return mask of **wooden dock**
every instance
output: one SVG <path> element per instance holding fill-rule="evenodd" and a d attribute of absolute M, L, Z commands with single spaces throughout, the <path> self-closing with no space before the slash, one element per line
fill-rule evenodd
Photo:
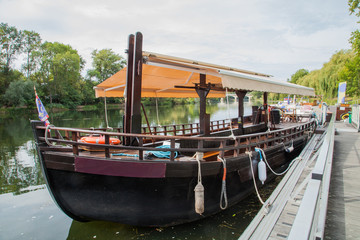
<path fill-rule="evenodd" d="M 325 231 L 325 239 L 360 239 L 360 135 L 349 123 L 336 123 L 335 126 L 336 130 L 334 154 L 333 159 L 333 167 L 328 202 L 328 207 Z"/>
<path fill-rule="evenodd" d="M 359 239 L 360 232 L 360 134 L 349 123 L 339 122 L 332 122 L 329 127 L 328 134 L 315 134 L 311 141 L 301 154 L 301 160 L 296 162 L 282 180 L 256 216 L 239 239 Z"/>

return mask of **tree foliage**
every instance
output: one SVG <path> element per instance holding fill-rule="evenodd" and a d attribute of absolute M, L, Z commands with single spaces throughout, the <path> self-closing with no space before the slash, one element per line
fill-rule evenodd
<path fill-rule="evenodd" d="M 29 31 L 25 30 L 22 32 L 23 46 L 23 51 L 26 55 L 26 61 L 22 66 L 23 69 L 26 73 L 26 75 L 28 79 L 30 78 L 30 74 L 36 69 L 36 57 L 35 50 L 36 52 L 39 48 L 41 44 L 41 38 L 39 34 L 33 31 Z"/>
<path fill-rule="evenodd" d="M 301 78 L 305 76 L 309 73 L 309 71 L 305 69 L 298 69 L 300 70 L 296 71 L 296 73 L 291 76 L 290 82 L 296 84 L 297 84 L 297 81 Z"/>
<path fill-rule="evenodd" d="M 0 37 L 1 51 L 0 55 L 2 64 L 3 66 L 3 70 L 4 72 L 8 72 L 10 70 L 10 66 L 13 61 L 18 53 L 21 51 L 22 45 L 22 35 L 20 30 L 19 32 L 16 28 L 5 23 L 0 23 Z"/>
<path fill-rule="evenodd" d="M 88 71 L 88 75 L 90 79 L 95 78 L 99 83 L 102 82 L 113 75 L 120 70 L 126 65 L 126 63 L 125 59 L 121 56 L 115 53 L 110 49 L 105 49 L 98 51 L 99 50 L 94 50 L 91 55 L 92 55 L 92 60 L 93 60 L 92 64 L 93 68 Z"/>

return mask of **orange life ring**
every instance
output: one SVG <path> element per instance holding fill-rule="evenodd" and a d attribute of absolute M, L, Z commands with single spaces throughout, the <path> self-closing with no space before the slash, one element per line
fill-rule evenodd
<path fill-rule="evenodd" d="M 85 136 L 80 139 L 80 141 L 84 143 L 101 144 L 105 144 L 105 137 L 103 136 Z M 109 141 L 111 145 L 116 145 L 120 144 L 121 141 L 119 139 L 115 138 L 110 138 Z"/>

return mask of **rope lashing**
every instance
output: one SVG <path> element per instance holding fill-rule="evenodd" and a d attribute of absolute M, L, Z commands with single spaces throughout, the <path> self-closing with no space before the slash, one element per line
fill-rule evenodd
<path fill-rule="evenodd" d="M 252 164 L 252 153 L 251 151 L 247 151 L 245 152 L 249 157 L 250 166 L 252 175 L 253 182 L 257 195 L 258 198 L 261 204 L 264 205 L 265 203 L 262 199 L 260 195 L 257 187 L 255 178 L 254 173 L 253 167 Z"/>
<path fill-rule="evenodd" d="M 199 156 L 196 157 L 196 158 L 198 165 L 198 182 L 194 189 L 195 195 L 195 209 L 196 213 L 200 214 L 201 216 L 204 211 L 204 188 L 202 184 L 201 171 L 201 164 Z"/>
<path fill-rule="evenodd" d="M 48 133 L 50 133 L 50 127 L 54 127 L 54 125 L 50 124 L 46 126 L 45 135 L 45 142 L 50 146 L 54 146 L 54 144 L 49 141 L 48 138 Z"/>
<path fill-rule="evenodd" d="M 226 175 L 227 173 L 226 160 L 219 156 L 216 158 L 222 162 L 223 166 L 223 171 L 222 186 L 220 200 L 220 207 L 223 211 L 224 210 L 227 208 L 228 204 L 228 202 L 226 190 Z M 224 201 L 224 206 L 223 204 Z"/>

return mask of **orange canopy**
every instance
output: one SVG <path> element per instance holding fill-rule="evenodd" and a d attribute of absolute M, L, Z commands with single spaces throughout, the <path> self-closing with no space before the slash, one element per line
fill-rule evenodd
<path fill-rule="evenodd" d="M 194 87 L 195 83 L 199 83 L 200 74 L 192 72 L 168 68 L 143 64 L 142 75 L 142 97 L 164 97 L 189 98 L 194 98 L 198 97 L 195 89 L 189 88 L 180 88 L 183 87 Z M 124 68 L 106 80 L 95 87 L 96 97 L 123 97 L 126 83 L 126 68 Z M 206 82 L 208 83 L 215 84 L 215 86 L 222 87 L 221 82 L 221 78 L 216 76 L 206 75 Z M 225 91 L 219 91 L 211 90 L 207 97 L 220 98 L 225 96 Z M 215 70 L 212 74 L 216 74 Z"/>
<path fill-rule="evenodd" d="M 142 97 L 162 97 L 185 98 L 197 98 L 198 96 L 194 88 L 196 84 L 200 84 L 200 73 L 206 75 L 206 83 L 211 84 L 212 88 L 207 96 L 211 98 L 220 98 L 225 97 L 225 89 L 232 91 L 237 90 L 256 91 L 315 96 L 314 89 L 307 87 L 276 80 L 272 79 L 270 75 L 251 71 L 196 61 L 147 52 L 143 52 L 143 60 L 144 62 L 142 72 Z M 126 85 L 126 67 L 95 87 L 96 97 L 124 97 L 124 92 Z"/>

